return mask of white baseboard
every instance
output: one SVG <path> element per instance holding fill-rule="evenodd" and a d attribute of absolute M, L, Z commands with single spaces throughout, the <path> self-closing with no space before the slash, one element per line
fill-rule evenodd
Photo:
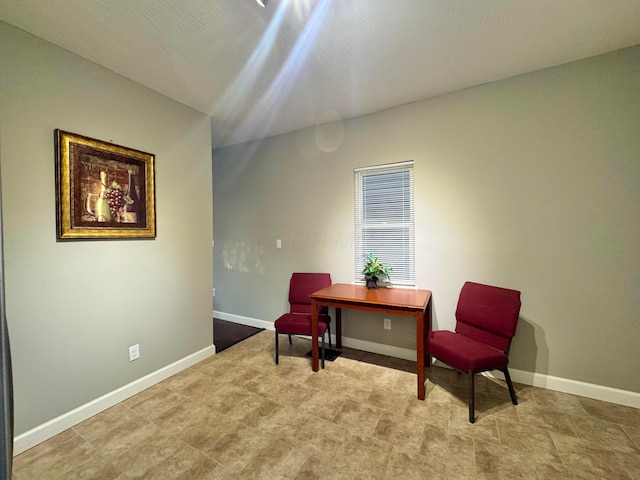
<path fill-rule="evenodd" d="M 416 362 L 416 351 L 414 350 L 393 346 L 381 344 L 343 336 L 342 342 L 343 346 L 355 349 L 378 354 Z"/>
<path fill-rule="evenodd" d="M 19 454 L 52 437 L 113 406 L 146 389 L 215 354 L 215 346 L 210 346 L 158 370 L 131 383 L 106 394 L 90 402 L 32 429 L 14 438 L 13 450 L 14 456 Z"/>
<path fill-rule="evenodd" d="M 509 368 L 509 371 L 513 381 L 519 383 L 525 384 L 594 399 L 631 407 L 640 409 L 640 393 L 618 389 L 610 387 L 587 383 L 569 379 Z"/>
<path fill-rule="evenodd" d="M 217 311 L 213 310 L 213 317 L 217 319 L 228 321 L 244 325 L 271 330 L 274 330 L 273 322 L 266 321 L 232 314 Z"/>
<path fill-rule="evenodd" d="M 538 373 L 519 370 L 510 368 L 509 371 L 514 382 L 571 394 L 608 402 L 640 409 L 640 393 L 568 379 Z M 342 344 L 346 347 L 412 361 L 416 360 L 416 350 L 375 343 L 343 336 Z M 251 326 L 273 330 L 273 323 L 261 320 L 215 311 L 213 315 L 217 318 Z M 495 377 L 501 377 L 501 373 L 495 371 Z M 335 342 L 335 336 L 331 337 Z"/>

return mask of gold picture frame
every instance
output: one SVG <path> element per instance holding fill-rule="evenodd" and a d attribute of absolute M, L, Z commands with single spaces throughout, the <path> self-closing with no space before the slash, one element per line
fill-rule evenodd
<path fill-rule="evenodd" d="M 57 240 L 98 239 L 152 239 L 156 237 L 154 155 L 125 147 L 56 129 L 55 136 L 56 216 Z"/>

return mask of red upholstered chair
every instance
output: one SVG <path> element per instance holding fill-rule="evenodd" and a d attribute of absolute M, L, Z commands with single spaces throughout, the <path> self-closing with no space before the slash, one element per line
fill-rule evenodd
<path fill-rule="evenodd" d="M 279 347 L 278 340 L 279 334 L 287 334 L 291 345 L 292 341 L 291 335 L 311 335 L 311 305 L 310 294 L 331 285 L 331 278 L 329 273 L 293 273 L 290 280 L 289 295 L 290 312 L 282 315 L 274 322 L 275 332 L 275 363 L 279 364 Z M 331 319 L 328 313 L 328 306 L 319 308 L 318 323 L 318 333 L 322 338 L 322 369 L 324 365 L 325 332 L 329 332 L 329 342 L 331 347 L 330 330 Z"/>
<path fill-rule="evenodd" d="M 505 377 L 513 404 L 517 406 L 517 400 L 507 366 L 509 361 L 508 356 L 511 341 L 516 331 L 521 303 L 519 291 L 470 282 L 466 282 L 461 291 L 456 311 L 456 325 L 455 332 L 445 330 L 430 332 L 426 342 L 426 352 L 444 363 L 469 376 L 469 422 L 475 423 L 474 374 L 495 369 L 502 371 Z"/>

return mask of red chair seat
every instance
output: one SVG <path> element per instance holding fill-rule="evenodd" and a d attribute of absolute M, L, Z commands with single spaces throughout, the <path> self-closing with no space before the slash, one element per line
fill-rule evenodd
<path fill-rule="evenodd" d="M 467 372 L 471 371 L 476 372 L 494 369 L 501 369 L 508 365 L 508 357 L 502 352 L 486 344 L 477 341 L 460 334 L 444 330 L 431 332 L 428 337 L 427 350 L 433 357 L 447 359 L 447 363 L 453 367 L 463 372 Z"/>
<path fill-rule="evenodd" d="M 280 334 L 311 335 L 311 315 L 298 314 L 294 313 L 285 313 L 274 322 L 275 328 Z M 319 317 L 318 328 L 318 335 L 321 337 L 328 328 L 327 323 L 331 319 L 326 315 Z M 320 320 L 320 317 L 325 317 L 325 321 Z"/>

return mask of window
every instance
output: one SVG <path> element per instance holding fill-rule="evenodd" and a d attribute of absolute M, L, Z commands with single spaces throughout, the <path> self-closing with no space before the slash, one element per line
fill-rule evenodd
<path fill-rule="evenodd" d="M 354 171 L 355 179 L 355 282 L 363 282 L 362 271 L 364 267 L 363 253 L 370 252 L 392 268 L 391 282 L 396 285 L 415 286 L 414 204 L 413 197 L 413 161 L 357 169 Z"/>

